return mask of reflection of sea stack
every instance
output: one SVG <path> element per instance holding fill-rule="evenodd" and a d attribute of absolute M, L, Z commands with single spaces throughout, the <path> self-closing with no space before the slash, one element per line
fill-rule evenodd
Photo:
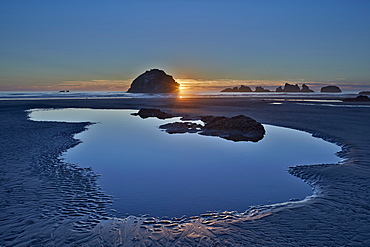
<path fill-rule="evenodd" d="M 126 92 L 133 93 L 169 93 L 178 92 L 180 85 L 175 81 L 171 75 L 167 75 L 163 70 L 156 69 L 152 69 L 147 71 L 136 78 L 132 83 L 128 91 Z"/>

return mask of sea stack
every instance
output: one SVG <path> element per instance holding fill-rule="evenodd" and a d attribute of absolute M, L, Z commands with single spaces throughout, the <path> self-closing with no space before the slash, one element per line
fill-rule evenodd
<path fill-rule="evenodd" d="M 303 84 L 302 87 L 301 92 L 315 92 L 309 88 L 306 84 Z"/>
<path fill-rule="evenodd" d="M 222 92 L 252 92 L 252 89 L 251 88 L 247 86 L 242 85 L 238 88 L 239 87 L 227 88 L 220 91 Z"/>
<path fill-rule="evenodd" d="M 266 89 L 261 86 L 257 86 L 255 89 L 255 92 L 270 92 L 270 90 L 268 89 Z"/>
<path fill-rule="evenodd" d="M 340 88 L 338 86 L 330 85 L 331 86 L 326 86 L 321 88 L 321 92 L 330 93 L 340 93 L 342 92 Z"/>
<path fill-rule="evenodd" d="M 314 92 L 313 90 L 309 89 L 309 87 L 305 84 L 302 85 L 302 90 L 298 85 L 298 84 L 293 85 L 288 83 L 286 83 L 283 89 L 280 85 L 276 90 L 276 92 Z"/>
<path fill-rule="evenodd" d="M 167 75 L 163 70 L 156 69 L 152 69 L 147 71 L 136 78 L 132 83 L 128 91 L 126 92 L 133 93 L 173 93 L 179 91 L 180 84 L 175 81 L 171 75 Z"/>
<path fill-rule="evenodd" d="M 370 98 L 368 96 L 364 95 L 360 95 L 355 98 L 347 98 L 343 99 L 343 102 L 370 102 Z"/>

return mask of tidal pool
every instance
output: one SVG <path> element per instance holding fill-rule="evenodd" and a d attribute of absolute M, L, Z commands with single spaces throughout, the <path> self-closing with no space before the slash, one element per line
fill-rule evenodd
<path fill-rule="evenodd" d="M 138 111 L 132 110 L 61 109 L 57 110 L 36 110 L 30 112 L 30 119 L 35 121 L 92 122 L 97 123 L 89 126 L 87 130 L 74 136 L 83 142 L 62 155 L 66 162 L 76 163 L 83 167 L 90 167 L 101 176 L 98 181 L 104 191 L 116 198 L 112 206 L 117 212 L 117 216 L 147 214 L 158 217 L 166 216 L 174 217 L 198 215 L 210 211 L 234 211 L 242 212 L 252 205 L 279 203 L 293 199 L 302 199 L 312 194 L 312 189 L 301 180 L 289 174 L 286 169 L 291 166 L 307 164 L 338 163 L 341 159 L 334 154 L 339 151 L 341 147 L 312 136 L 305 132 L 268 125 L 264 125 L 266 132 L 265 137 L 257 143 L 247 142 L 234 142 L 215 137 L 204 136 L 196 134 L 169 134 L 158 128 L 161 124 L 178 121 L 178 118 L 163 120 L 152 118 L 144 119 L 130 114 Z"/>

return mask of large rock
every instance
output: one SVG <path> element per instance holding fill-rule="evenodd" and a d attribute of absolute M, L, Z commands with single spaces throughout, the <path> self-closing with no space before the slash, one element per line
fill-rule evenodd
<path fill-rule="evenodd" d="M 340 88 L 337 86 L 326 86 L 321 88 L 321 92 L 330 93 L 338 93 L 342 92 Z"/>
<path fill-rule="evenodd" d="M 300 88 L 297 84 L 293 85 L 288 83 L 286 83 L 284 87 L 284 92 L 300 92 Z"/>
<path fill-rule="evenodd" d="M 166 74 L 163 70 L 156 69 L 152 69 L 147 71 L 136 78 L 132 83 L 128 91 L 126 92 L 133 93 L 173 93 L 178 91 L 180 86 L 173 78 L 172 76 Z"/>
<path fill-rule="evenodd" d="M 231 117 L 232 118 L 224 117 L 216 117 L 210 116 L 202 117 L 202 120 L 205 124 L 200 134 L 208 136 L 218 136 L 225 139 L 235 141 L 251 141 L 256 142 L 260 140 L 264 137 L 265 130 L 262 124 L 249 117 L 242 115 Z"/>

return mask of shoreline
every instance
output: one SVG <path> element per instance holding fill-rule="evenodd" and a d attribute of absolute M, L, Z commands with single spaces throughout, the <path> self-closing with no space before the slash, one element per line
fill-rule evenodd
<path fill-rule="evenodd" d="M 370 183 L 367 178 L 370 174 L 370 138 L 365 134 L 370 133 L 370 109 L 366 108 L 331 107 L 320 104 L 300 105 L 294 103 L 277 101 L 269 99 L 237 97 L 239 98 L 192 98 L 188 99 L 164 98 L 129 99 L 39 100 L 14 100 L 0 101 L 1 116 L 17 114 L 18 122 L 10 130 L 14 136 L 21 129 L 27 131 L 30 121 L 26 120 L 24 110 L 35 108 L 83 108 L 106 109 L 139 109 L 145 107 L 159 108 L 174 113 L 194 115 L 222 115 L 229 116 L 243 114 L 265 124 L 269 124 L 306 131 L 329 142 L 340 143 L 342 148 L 339 156 L 346 160 L 341 164 L 324 164 L 294 167 L 290 169 L 291 173 L 309 183 L 315 188 L 315 196 L 301 202 L 290 202 L 280 205 L 255 207 L 244 217 L 233 217 L 223 220 L 207 220 L 206 225 L 202 219 L 196 219 L 175 230 L 162 226 L 160 231 L 152 231 L 139 226 L 144 219 L 99 219 L 89 232 L 76 233 L 60 226 L 42 238 L 45 243 L 60 243 L 54 245 L 62 245 L 68 238 L 70 243 L 91 244 L 120 242 L 128 245 L 153 244 L 160 246 L 188 244 L 192 245 L 200 244 L 206 246 L 221 245 L 246 246 L 290 246 L 327 245 L 331 246 L 356 245 L 370 245 L 370 229 L 365 222 L 370 222 Z M 65 128 L 60 139 L 68 138 L 68 145 L 54 144 L 59 151 L 76 144 L 76 140 L 72 140 L 72 135 L 85 128 L 87 124 L 45 123 L 44 127 L 52 125 L 57 127 L 50 134 L 55 136 L 56 129 Z M 9 239 L 9 236 L 1 236 L 0 245 L 12 245 L 20 240 L 21 235 L 13 233 L 14 239 Z M 71 216 L 68 225 L 74 225 L 85 216 Z M 3 160 L 5 167 L 12 159 L 6 156 Z M 28 162 L 30 154 L 25 153 L 24 162 Z M 0 229 L 6 228 L 6 219 L 1 225 Z M 44 146 L 51 141 L 43 138 Z M 30 138 L 26 131 L 23 134 L 25 139 Z M 60 236 L 50 240 L 50 234 Z M 3 121 L 5 126 L 10 124 Z M 349 103 L 336 103 L 345 105 Z M 3 132 L 4 136 L 10 134 Z"/>

